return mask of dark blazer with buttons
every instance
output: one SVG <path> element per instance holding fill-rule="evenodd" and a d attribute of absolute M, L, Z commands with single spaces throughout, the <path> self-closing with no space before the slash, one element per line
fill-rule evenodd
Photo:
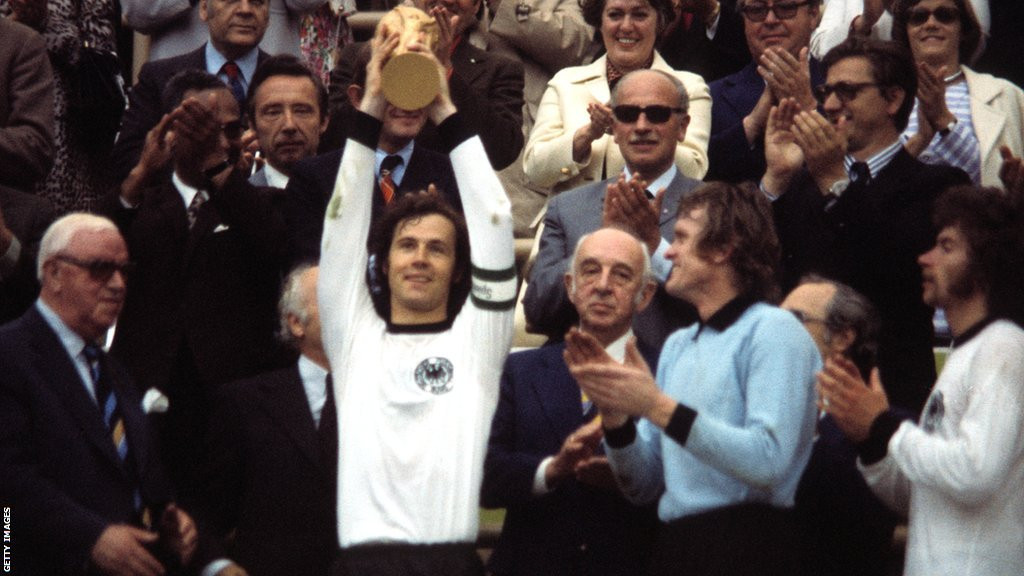
<path fill-rule="evenodd" d="M 630 504 L 618 493 L 604 490 L 568 479 L 543 496 L 533 496 L 532 489 L 535 473 L 543 458 L 557 454 L 566 438 L 584 423 L 580 388 L 570 374 L 563 358 L 564 342 L 509 355 L 501 380 L 499 401 L 492 425 L 482 487 L 482 506 L 507 508 L 502 534 L 488 566 L 495 575 L 558 576 L 577 574 L 593 576 L 632 575 L 643 572 L 657 519 L 654 505 L 639 507 Z M 657 366 L 657 354 L 641 347 L 649 366 Z"/>
<path fill-rule="evenodd" d="M 208 464 L 204 476 L 202 496 L 196 514 L 202 528 L 209 530 L 219 539 L 233 532 L 233 540 L 224 549 L 205 550 L 206 562 L 224 553 L 254 576 L 268 575 L 326 576 L 337 545 L 335 516 L 334 461 L 323 458 L 313 418 L 297 367 L 292 366 L 227 385 L 216 394 L 208 439 Z"/>
<path fill-rule="evenodd" d="M 344 148 L 301 161 L 295 167 L 286 189 L 286 216 L 290 242 L 291 260 L 296 263 L 318 259 L 326 209 L 334 187 Z M 434 184 L 452 206 L 461 213 L 462 206 L 451 163 L 447 156 L 426 148 L 417 142 L 396 194 L 400 196 L 408 192 L 426 190 L 430 184 Z M 385 209 L 379 186 L 375 183 L 373 193 L 372 217 L 375 221 Z"/>
<path fill-rule="evenodd" d="M 922 408 L 936 377 L 933 349 L 933 309 L 923 303 L 921 293 L 921 272 L 916 258 L 935 244 L 936 232 L 931 222 L 932 203 L 949 186 L 970 183 L 966 174 L 958 168 L 924 164 L 901 149 L 887 166 L 866 186 L 853 183 L 832 207 L 826 211 L 826 201 L 808 172 L 804 170 L 786 192 L 773 203 L 774 219 L 782 250 L 783 292 L 793 289 L 803 274 L 814 272 L 846 283 L 869 299 L 877 309 L 882 323 L 878 341 L 878 366 L 890 400 L 895 405 L 918 414 Z"/>
<path fill-rule="evenodd" d="M 529 282 L 523 301 L 525 316 L 532 330 L 560 340 L 567 330 L 578 321 L 578 315 L 567 294 L 563 279 L 573 252 L 580 237 L 601 228 L 604 197 L 608 185 L 616 179 L 588 184 L 553 197 L 548 205 L 537 255 L 530 273 Z M 678 328 L 688 325 L 697 319 L 696 311 L 688 303 L 670 296 L 660 284 L 650 305 L 634 319 L 633 328 L 639 341 L 652 349 L 659 350 L 667 337 Z M 679 204 L 684 196 L 701 183 L 678 173 L 666 190 L 659 224 L 662 237 L 671 242 Z"/>
<path fill-rule="evenodd" d="M 470 128 L 480 136 L 489 160 L 494 170 L 501 170 L 515 161 L 524 144 L 522 109 L 524 102 L 524 73 L 522 64 L 500 55 L 484 51 L 472 45 L 465 36 L 451 55 L 452 71 L 448 81 L 452 102 L 469 124 Z M 321 150 L 326 151 L 342 146 L 345 138 L 346 118 L 352 109 L 346 90 L 356 76 L 355 63 L 364 43 L 355 43 L 345 47 L 339 60 L 330 77 L 330 126 L 321 141 Z M 437 128 L 428 122 L 416 141 L 433 150 L 441 151 L 445 148 L 437 141 Z"/>
<path fill-rule="evenodd" d="M 123 115 L 120 132 L 112 152 L 113 165 L 118 181 L 123 180 L 139 161 L 146 136 L 150 130 L 158 124 L 163 115 L 167 111 L 162 98 L 162 92 L 175 74 L 188 69 L 206 71 L 205 44 L 196 50 L 177 56 L 149 62 L 143 65 L 139 72 L 138 80 L 129 93 L 129 104 Z M 261 63 L 270 55 L 260 50 L 257 62 Z"/>
<path fill-rule="evenodd" d="M 126 371 L 112 358 L 106 357 L 104 374 L 117 398 L 125 427 L 134 476 L 118 455 L 96 402 L 90 397 L 72 360 L 59 339 L 34 306 L 20 318 L 0 328 L 0 454 L 0 489 L 4 506 L 11 509 L 14 569 L 20 574 L 85 575 L 91 550 L 102 532 L 113 523 L 137 524 L 133 493 L 138 486 L 144 504 L 154 511 L 160 511 L 172 496 L 154 446 L 138 393 Z"/>

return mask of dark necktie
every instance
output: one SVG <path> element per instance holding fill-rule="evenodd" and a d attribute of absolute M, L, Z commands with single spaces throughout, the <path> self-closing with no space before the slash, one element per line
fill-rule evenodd
<path fill-rule="evenodd" d="M 385 205 L 389 204 L 393 201 L 396 190 L 396 186 L 392 174 L 394 169 L 403 163 L 402 157 L 395 155 L 388 155 L 382 160 L 380 171 L 380 179 L 379 183 L 382 195 Z"/>
<path fill-rule="evenodd" d="M 325 380 L 325 388 L 326 400 L 321 412 L 318 433 L 318 437 L 324 468 L 328 475 L 330 486 L 335 486 L 338 445 L 337 413 L 334 399 L 332 375 L 328 374 Z"/>
<path fill-rule="evenodd" d="M 849 172 L 851 183 L 856 183 L 865 186 L 869 184 L 871 180 L 871 175 L 869 167 L 865 162 L 854 162 L 851 166 Z"/>
<path fill-rule="evenodd" d="M 187 208 L 187 214 L 189 229 L 193 227 L 198 217 L 198 214 L 201 207 L 205 202 L 207 198 L 206 192 L 200 189 L 195 195 Z"/>
<path fill-rule="evenodd" d="M 232 93 L 239 104 L 244 110 L 244 105 L 246 97 L 245 90 L 241 80 L 241 71 L 237 64 L 233 61 L 228 61 L 222 67 L 220 72 L 228 77 L 228 83 Z"/>

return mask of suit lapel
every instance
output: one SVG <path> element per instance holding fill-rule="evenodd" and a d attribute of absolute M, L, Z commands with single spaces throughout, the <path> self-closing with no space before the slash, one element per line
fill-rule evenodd
<path fill-rule="evenodd" d="M 259 388 L 260 394 L 257 400 L 260 404 L 260 408 L 266 412 L 270 419 L 277 423 L 298 448 L 310 461 L 318 466 L 322 465 L 318 437 L 300 376 L 296 365 L 290 369 L 273 373 L 274 378 L 262 382 Z"/>
<path fill-rule="evenodd" d="M 541 348 L 543 354 L 542 371 L 532 376 L 530 385 L 535 395 L 536 402 L 541 406 L 551 428 L 553 438 L 563 439 L 583 423 L 581 391 L 565 365 L 562 353 L 565 347 L 563 343 L 556 346 Z"/>
<path fill-rule="evenodd" d="M 741 117 L 745 116 L 748 112 L 754 108 L 764 89 L 764 81 L 757 72 L 755 64 L 751 63 L 742 70 L 737 77 L 726 79 L 727 87 L 722 95 L 727 104 Z"/>

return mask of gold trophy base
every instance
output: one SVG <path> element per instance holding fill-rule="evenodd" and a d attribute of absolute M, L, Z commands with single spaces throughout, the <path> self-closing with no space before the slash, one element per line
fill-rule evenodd
<path fill-rule="evenodd" d="M 428 57 L 415 52 L 408 52 L 394 56 L 383 66 L 381 79 L 383 95 L 392 105 L 405 110 L 418 110 L 430 104 L 440 92 L 440 80 L 436 64 Z"/>

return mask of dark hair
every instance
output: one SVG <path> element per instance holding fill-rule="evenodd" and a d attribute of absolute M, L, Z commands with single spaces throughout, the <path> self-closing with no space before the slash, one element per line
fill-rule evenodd
<path fill-rule="evenodd" d="M 959 59 L 962 64 L 971 64 L 979 56 L 982 43 L 982 30 L 976 15 L 970 3 L 963 0 L 951 0 L 959 11 L 961 28 L 960 42 L 958 48 Z M 909 49 L 908 22 L 911 9 L 923 0 L 896 0 L 892 10 L 893 18 L 892 39 L 896 42 Z"/>
<path fill-rule="evenodd" d="M 161 99 L 164 113 L 169 113 L 179 106 L 184 99 L 185 93 L 191 91 L 200 91 L 221 89 L 230 91 L 230 88 L 217 77 L 203 70 L 197 69 L 185 69 L 173 75 L 164 88 L 161 94 Z"/>
<path fill-rule="evenodd" d="M 350 83 L 361 87 L 365 87 L 367 71 L 366 68 L 372 56 L 372 47 L 370 42 L 365 42 L 356 48 L 352 65 L 353 69 L 353 75 Z M 343 86 L 339 89 L 347 90 L 348 86 Z"/>
<path fill-rule="evenodd" d="M 947 190 L 936 200 L 932 220 L 939 231 L 947 227 L 955 227 L 966 237 L 970 252 L 968 271 L 971 280 L 985 292 L 989 317 L 1010 319 L 1024 326 L 1024 213 L 1021 196 L 1018 192 L 991 187 L 956 186 Z"/>
<path fill-rule="evenodd" d="M 834 287 L 835 292 L 825 308 L 824 324 L 826 329 L 825 337 L 828 344 L 834 335 L 851 329 L 855 338 L 845 353 L 858 368 L 865 380 L 869 377 L 871 368 L 875 367 L 877 351 L 877 341 L 880 328 L 880 318 L 875 308 L 868 299 L 848 285 L 816 274 L 809 274 L 801 278 L 800 284 L 826 284 Z"/>
<path fill-rule="evenodd" d="M 247 103 L 247 112 L 251 120 L 255 118 L 254 97 L 262 84 L 268 79 L 275 76 L 287 76 L 301 78 L 307 78 L 312 82 L 317 94 L 320 118 L 322 119 L 326 116 L 328 107 L 328 98 L 327 91 L 318 75 L 314 73 L 296 57 L 290 54 L 279 54 L 266 59 L 257 67 L 249 84 Z"/>
<path fill-rule="evenodd" d="M 893 120 L 896 128 L 901 132 L 905 129 L 914 104 L 917 90 L 917 69 L 909 49 L 896 43 L 855 36 L 851 36 L 828 52 L 823 58 L 822 63 L 826 73 L 833 65 L 842 60 L 859 57 L 867 59 L 872 69 L 873 80 L 878 83 L 880 91 L 892 87 L 901 88 L 904 92 L 903 101 Z"/>
<path fill-rule="evenodd" d="M 451 206 L 440 193 L 422 191 L 406 193 L 387 206 L 384 213 L 372 225 L 368 243 L 369 253 L 373 256 L 372 273 L 379 283 L 380 295 L 375 299 L 379 312 L 386 320 L 390 320 L 390 289 L 385 268 L 391 245 L 399 226 L 406 222 L 415 221 L 432 214 L 437 214 L 451 221 L 455 230 L 455 263 L 447 306 L 447 317 L 450 322 L 458 314 L 470 292 L 472 280 L 471 272 L 469 236 L 464 217 Z"/>
<path fill-rule="evenodd" d="M 607 0 L 579 0 L 579 4 L 581 8 L 584 20 L 588 24 L 595 28 L 595 34 L 600 38 L 600 31 L 602 20 L 602 16 Z M 666 0 L 647 0 L 651 7 L 655 12 L 657 18 L 656 33 L 659 37 L 668 25 L 676 17 L 670 1 Z"/>
<path fill-rule="evenodd" d="M 716 181 L 702 184 L 682 200 L 678 208 L 677 217 L 688 214 L 693 210 L 702 208 L 706 209 L 707 221 L 697 244 L 699 252 L 706 253 L 716 249 L 730 248 L 729 261 L 735 272 L 741 295 L 771 302 L 777 301 L 779 291 L 776 279 L 780 255 L 779 243 L 774 227 L 770 205 L 762 193 L 751 183 L 734 184 Z"/>

